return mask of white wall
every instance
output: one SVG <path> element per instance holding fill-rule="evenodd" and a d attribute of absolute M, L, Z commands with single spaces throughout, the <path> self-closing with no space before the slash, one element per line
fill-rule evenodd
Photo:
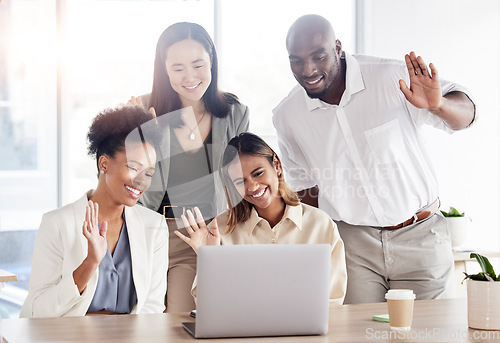
<path fill-rule="evenodd" d="M 449 135 L 431 128 L 425 130 L 430 154 L 440 181 L 440 196 L 443 210 L 451 205 L 468 214 L 472 219 L 472 229 L 469 233 L 469 243 L 464 247 L 485 250 L 498 250 L 500 243 L 500 220 L 499 216 L 500 202 L 500 141 L 499 137 L 500 91 L 500 2 L 496 0 L 471 1 L 463 0 L 422 0 L 417 2 L 406 0 L 360 0 L 364 15 L 362 23 L 363 46 L 358 47 L 359 52 L 371 55 L 403 59 L 405 54 L 413 50 L 428 63 L 433 62 L 438 69 L 440 77 L 457 82 L 467 87 L 472 93 L 477 106 L 478 121 L 472 128 Z"/>

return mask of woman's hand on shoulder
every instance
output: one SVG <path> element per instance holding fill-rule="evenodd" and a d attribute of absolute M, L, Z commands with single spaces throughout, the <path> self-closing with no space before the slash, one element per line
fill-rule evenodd
<path fill-rule="evenodd" d="M 135 105 L 144 106 L 142 100 L 143 99 L 139 96 L 136 97 L 132 96 L 131 97 L 128 103 L 132 105 Z"/>
<path fill-rule="evenodd" d="M 144 106 L 142 99 L 139 95 L 138 97 L 131 96 L 131 99 L 129 100 L 129 104 L 133 105 Z M 151 114 L 153 118 L 156 118 L 157 116 L 154 107 L 150 107 L 149 109 L 149 113 Z"/>
<path fill-rule="evenodd" d="M 88 248 L 87 261 L 100 264 L 107 251 L 107 244 L 106 235 L 108 223 L 104 220 L 99 227 L 98 218 L 99 208 L 98 204 L 90 200 L 86 208 L 86 214 L 82 229 L 84 235 L 88 242 Z"/>
<path fill-rule="evenodd" d="M 214 218 L 210 224 L 212 228 L 211 232 L 204 221 L 200 210 L 196 206 L 194 209 L 196 215 L 196 219 L 190 210 L 187 211 L 187 217 L 183 214 L 181 217 L 183 222 L 190 237 L 188 237 L 176 230 L 175 234 L 185 242 L 191 246 L 193 250 L 197 253 L 200 246 L 209 245 L 221 245 L 221 240 L 216 219 Z"/>

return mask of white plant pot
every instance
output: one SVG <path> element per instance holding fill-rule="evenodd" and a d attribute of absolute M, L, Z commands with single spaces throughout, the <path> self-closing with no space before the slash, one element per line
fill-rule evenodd
<path fill-rule="evenodd" d="M 486 281 L 478 281 L 467 279 L 467 294 L 468 316 L 468 326 L 475 329 L 488 330 L 500 330 L 500 282 Z"/>
<path fill-rule="evenodd" d="M 451 237 L 452 247 L 455 250 L 465 243 L 467 239 L 467 235 L 469 227 L 470 219 L 469 217 L 446 217 L 446 219 L 449 229 Z"/>

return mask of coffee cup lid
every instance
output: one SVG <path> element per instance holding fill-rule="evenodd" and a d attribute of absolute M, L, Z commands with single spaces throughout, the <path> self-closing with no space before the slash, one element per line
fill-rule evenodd
<path fill-rule="evenodd" d="M 391 289 L 385 294 L 385 298 L 391 300 L 410 300 L 415 299 L 415 295 L 411 289 Z"/>

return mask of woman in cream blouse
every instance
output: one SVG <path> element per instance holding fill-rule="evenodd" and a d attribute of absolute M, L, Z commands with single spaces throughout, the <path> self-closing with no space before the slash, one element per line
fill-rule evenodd
<path fill-rule="evenodd" d="M 168 230 L 162 215 L 136 204 L 141 195 L 150 185 L 156 160 L 154 144 L 158 135 L 152 116 L 141 106 L 127 106 L 104 111 L 95 118 L 88 133 L 90 155 L 95 156 L 98 170 L 98 184 L 96 190 L 90 190 L 79 200 L 56 210 L 44 214 L 36 239 L 28 296 L 21 311 L 21 317 L 42 317 L 81 316 L 89 314 L 148 313 L 161 313 L 164 309 L 164 297 L 166 290 L 166 277 L 168 262 Z"/>
<path fill-rule="evenodd" d="M 259 137 L 250 133 L 242 133 L 230 141 L 223 157 L 223 173 L 226 192 L 230 209 L 214 219 L 210 225 L 211 232 L 207 227 L 200 211 L 195 208 L 195 213 L 188 211 L 186 216 L 182 217 L 190 237 L 184 235 L 177 231 L 177 235 L 197 252 L 198 248 L 203 245 L 232 244 L 310 244 L 329 243 L 331 248 L 330 298 L 333 303 L 341 305 L 345 295 L 347 278 L 343 243 L 339 235 L 336 225 L 325 212 L 300 202 L 296 194 L 288 188 L 284 179 L 281 163 L 276 153 Z"/>

